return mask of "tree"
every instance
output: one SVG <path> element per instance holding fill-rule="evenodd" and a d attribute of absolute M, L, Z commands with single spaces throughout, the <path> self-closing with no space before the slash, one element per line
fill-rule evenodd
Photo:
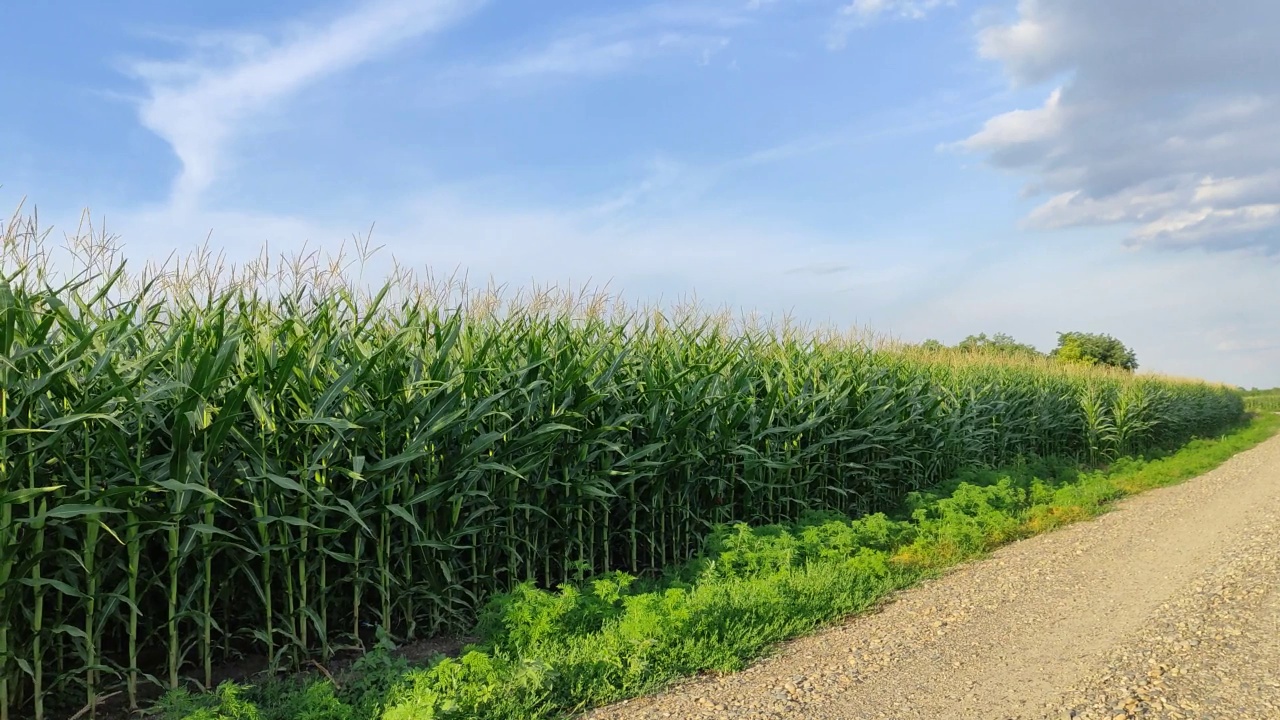
<path fill-rule="evenodd" d="M 1018 342 L 1008 334 L 998 333 L 991 337 L 982 332 L 981 334 L 968 336 L 957 345 L 956 349 L 965 352 L 991 352 L 1009 355 L 1028 355 L 1037 356 L 1042 354 L 1034 346 Z"/>
<path fill-rule="evenodd" d="M 1049 355 L 1064 362 L 1094 365 L 1106 365 L 1132 371 L 1138 367 L 1136 356 L 1132 350 L 1111 335 L 1077 332 L 1059 332 L 1058 346 Z"/>

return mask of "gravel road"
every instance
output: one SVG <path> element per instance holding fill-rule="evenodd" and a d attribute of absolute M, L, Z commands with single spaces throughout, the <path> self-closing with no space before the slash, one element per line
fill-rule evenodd
<path fill-rule="evenodd" d="M 1129 498 L 1105 516 L 1016 543 L 898 595 L 877 612 L 782 646 L 771 656 L 739 674 L 694 679 L 656 697 L 638 699 L 588 713 L 590 720 L 654 718 L 804 718 L 809 720 L 1079 718 L 1114 720 L 1133 718 L 1280 720 L 1280 438 L 1274 438 L 1192 481 Z"/>

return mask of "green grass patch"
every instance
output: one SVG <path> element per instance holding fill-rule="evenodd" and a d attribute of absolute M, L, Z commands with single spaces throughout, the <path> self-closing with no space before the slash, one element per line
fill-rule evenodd
<path fill-rule="evenodd" d="M 790 524 L 755 527 L 739 524 L 718 527 L 700 558 L 670 570 L 663 578 L 644 580 L 615 572 L 552 592 L 525 585 L 488 603 L 477 628 L 481 641 L 456 658 L 439 658 L 416 668 L 383 649 L 367 654 L 335 682 L 327 678 L 296 678 L 249 687 L 225 684 L 206 696 L 171 691 L 158 706 L 165 720 L 421 720 L 435 718 L 553 718 L 656 690 L 678 678 L 697 673 L 736 671 L 780 641 L 805 634 L 844 616 L 863 611 L 893 592 L 951 565 L 983 555 L 1001 544 L 1100 514 L 1121 497 L 1194 477 L 1274 435 L 1280 427 L 1280 415 L 1261 416 L 1222 437 L 1195 441 L 1161 458 L 1123 458 L 1102 469 L 1084 469 L 1067 460 L 1031 460 L 997 470 L 970 470 L 928 493 L 913 493 L 899 513 L 853 519 L 835 514 L 812 514 Z"/>

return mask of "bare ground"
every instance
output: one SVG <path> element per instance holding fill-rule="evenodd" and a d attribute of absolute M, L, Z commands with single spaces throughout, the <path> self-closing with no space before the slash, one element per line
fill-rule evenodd
<path fill-rule="evenodd" d="M 780 647 L 775 654 L 739 674 L 694 679 L 658 696 L 638 699 L 588 713 L 589 720 L 646 718 L 967 719 L 1171 718 L 1280 720 L 1280 438 L 1274 438 L 1197 479 L 1130 498 L 1101 518 L 1006 546 L 984 560 L 963 565 L 944 576 L 901 593 L 878 612 Z"/>

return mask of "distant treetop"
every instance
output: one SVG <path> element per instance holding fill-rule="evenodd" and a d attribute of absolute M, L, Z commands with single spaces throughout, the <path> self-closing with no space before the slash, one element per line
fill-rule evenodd
<path fill-rule="evenodd" d="M 1138 366 L 1135 353 L 1120 341 L 1110 335 L 1080 332 L 1059 332 L 1058 337 L 1058 346 L 1046 355 L 1061 362 L 1074 364 L 1103 365 L 1134 371 Z M 927 339 L 919 345 L 924 349 L 935 351 L 949 350 L 965 353 L 988 353 L 1012 356 L 1047 357 L 1032 345 L 1019 342 L 1008 334 L 999 333 L 989 336 L 985 333 L 968 336 L 954 346 L 948 346 L 935 339 Z"/>
<path fill-rule="evenodd" d="M 984 332 L 980 334 L 968 336 L 957 345 L 956 349 L 965 352 L 990 352 L 1013 355 L 1030 355 L 1037 356 L 1042 355 L 1034 346 L 1018 342 L 1009 335 L 1002 333 L 997 333 L 989 338 Z"/>
<path fill-rule="evenodd" d="M 1058 345 L 1049 355 L 1063 362 L 1096 365 L 1106 365 L 1132 371 L 1137 369 L 1138 365 L 1135 353 L 1121 342 L 1110 335 L 1079 332 L 1060 332 Z"/>

